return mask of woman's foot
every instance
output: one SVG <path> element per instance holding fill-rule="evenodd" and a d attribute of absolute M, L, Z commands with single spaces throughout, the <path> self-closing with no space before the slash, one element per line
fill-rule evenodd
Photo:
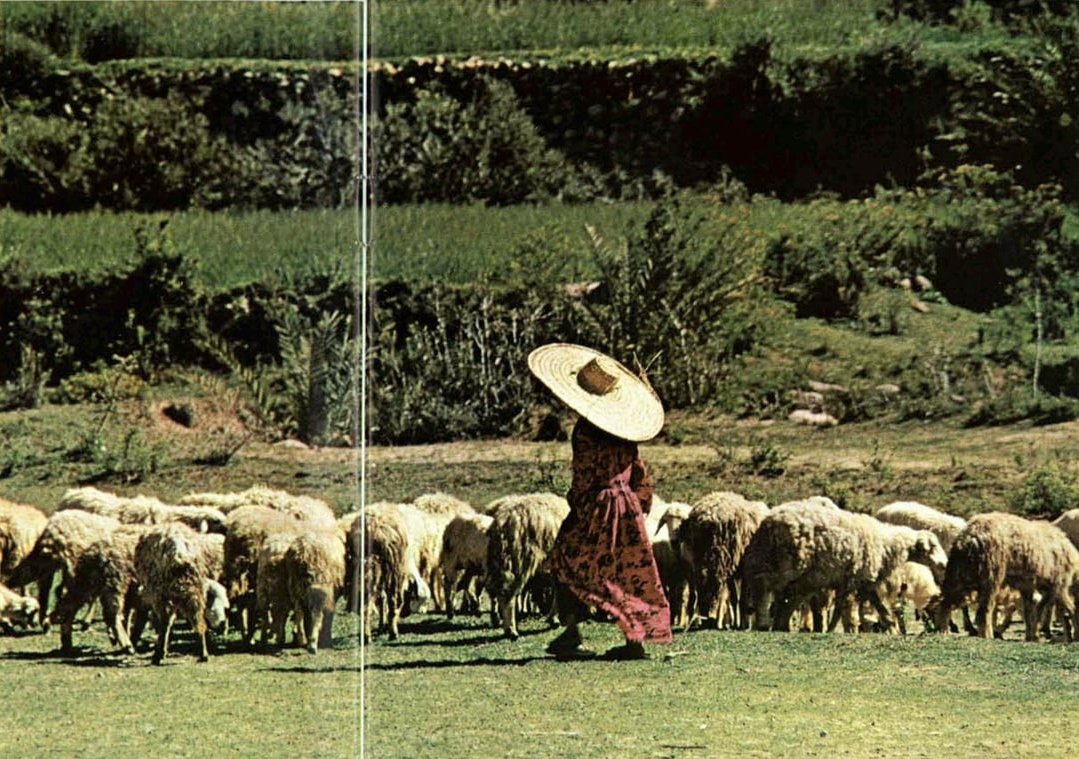
<path fill-rule="evenodd" d="M 586 649 L 582 648 L 583 641 L 577 627 L 573 626 L 567 628 L 547 645 L 546 652 L 560 660 L 590 658 L 595 657 L 595 653 Z"/>
<path fill-rule="evenodd" d="M 601 657 L 605 660 L 617 661 L 646 659 L 650 657 L 645 650 L 642 643 L 628 641 L 624 644 L 608 650 Z"/>

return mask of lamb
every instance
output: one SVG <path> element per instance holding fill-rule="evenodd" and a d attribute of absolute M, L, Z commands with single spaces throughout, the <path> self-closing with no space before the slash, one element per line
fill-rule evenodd
<path fill-rule="evenodd" d="M 9 586 L 21 587 L 33 582 L 38 584 L 39 622 L 44 629 L 48 629 L 48 605 L 54 574 L 59 570 L 62 574 L 61 584 L 65 584 L 74 573 L 79 558 L 91 544 L 109 535 L 120 523 L 113 518 L 76 510 L 57 512 L 50 515 L 42 532 L 31 551 L 14 570 L 8 579 Z"/>
<path fill-rule="evenodd" d="M 449 620 L 454 618 L 453 593 L 460 584 L 464 587 L 466 606 L 471 606 L 478 612 L 479 600 L 470 588 L 474 581 L 481 589 L 485 578 L 488 541 L 488 531 L 493 520 L 490 515 L 474 513 L 455 516 L 447 525 L 443 533 L 443 544 L 441 554 L 441 568 L 446 595 L 445 611 Z"/>
<path fill-rule="evenodd" d="M 904 562 L 877 586 L 877 593 L 882 603 L 895 614 L 892 631 L 897 631 L 901 634 L 906 634 L 906 626 L 902 606 L 909 605 L 917 613 L 924 617 L 927 610 L 940 601 L 941 592 L 930 568 L 923 564 L 912 562 Z"/>
<path fill-rule="evenodd" d="M 52 617 L 53 622 L 59 624 L 61 632 L 61 650 L 66 653 L 73 649 L 73 623 L 78 609 L 100 597 L 107 631 L 111 642 L 126 653 L 135 654 L 135 649 L 129 637 L 127 616 L 139 606 L 138 586 L 134 567 L 135 551 L 139 538 L 152 528 L 147 525 L 120 525 L 107 536 L 92 543 L 79 558 L 65 592 L 60 598 Z"/>
<path fill-rule="evenodd" d="M 176 613 L 184 617 L 194 630 L 199 639 L 199 662 L 208 661 L 207 628 L 224 624 L 224 612 L 227 608 L 227 597 L 222 597 L 223 587 L 214 580 L 214 571 L 220 566 L 218 541 L 200 540 L 200 534 L 177 522 L 154 526 L 140 537 L 136 545 L 134 561 L 136 577 L 141 587 L 142 600 L 151 613 L 158 633 L 151 661 L 156 665 L 161 665 L 168 651 L 168 640 Z M 139 637 L 133 632 L 133 641 Z"/>
<path fill-rule="evenodd" d="M 32 625 L 39 611 L 39 603 L 37 599 L 19 594 L 5 585 L 0 584 L 0 624 L 7 632 L 12 626 L 27 627 Z"/>
<path fill-rule="evenodd" d="M 388 633 L 391 640 L 399 636 L 398 625 L 410 576 L 408 561 L 408 537 L 405 525 L 398 512 L 388 510 L 369 514 L 365 520 L 366 536 L 362 534 L 360 520 L 354 521 L 349 534 L 349 546 L 358 546 L 360 540 L 366 537 L 367 547 L 363 571 L 366 601 L 363 613 L 363 634 L 365 642 L 371 640 L 373 618 L 376 607 L 380 607 L 382 626 Z"/>
<path fill-rule="evenodd" d="M 1064 532 L 1075 546 L 1079 549 L 1079 507 L 1065 512 L 1051 523 L 1056 527 Z"/>
<path fill-rule="evenodd" d="M 696 592 L 699 612 L 718 627 L 722 626 L 728 600 L 737 607 L 738 593 L 736 581 L 740 579 L 739 566 L 750 540 L 769 510 L 766 503 L 748 500 L 739 494 L 730 492 L 716 492 L 703 497 L 695 503 L 688 517 L 682 522 L 679 532 L 680 554 L 689 569 L 689 577 Z M 734 626 L 738 625 L 738 619 L 731 619 Z"/>
<path fill-rule="evenodd" d="M 225 494 L 211 493 L 191 493 L 180 498 L 180 504 L 187 505 L 210 506 L 228 514 L 244 506 L 263 506 L 277 511 L 286 512 L 300 520 L 310 522 L 319 529 L 332 529 L 335 520 L 332 509 L 323 501 L 308 496 L 296 495 L 262 486 L 256 485 L 245 491 Z"/>
<path fill-rule="evenodd" d="M 47 524 L 48 518 L 41 510 L 35 507 L 16 503 L 0 498 L 0 582 L 6 582 L 17 566 L 31 551 Z"/>
<path fill-rule="evenodd" d="M 811 503 L 792 503 L 778 507 L 764 518 L 746 550 L 743 561 L 743 581 L 747 610 L 754 612 L 756 628 L 763 628 L 768 618 L 768 599 L 774 595 L 776 603 L 773 629 L 789 630 L 791 611 L 812 597 L 818 605 L 814 610 L 814 630 L 822 628 L 819 605 L 823 594 L 834 591 L 841 600 L 855 593 L 869 600 L 877 611 L 883 624 L 891 626 L 891 615 L 877 596 L 876 586 L 906 560 L 942 567 L 948 560 L 934 533 L 879 522 L 871 516 L 846 512 Z M 842 604 L 838 604 L 828 628 L 833 631 L 840 618 Z"/>
<path fill-rule="evenodd" d="M 562 523 L 569 514 L 569 507 L 565 498 L 549 493 L 504 496 L 489 505 L 484 511 L 494 517 L 488 532 L 489 538 L 487 560 L 487 590 L 496 604 L 491 616 L 494 625 L 500 619 L 506 637 L 515 640 L 519 637 L 516 622 L 516 605 L 525 588 L 541 570 Z"/>
<path fill-rule="evenodd" d="M 971 593 L 977 593 L 978 601 L 975 624 L 977 634 L 985 639 L 993 635 L 993 613 L 999 593 L 1007 585 L 1021 593 L 1027 641 L 1035 641 L 1040 620 L 1057 603 L 1065 613 L 1065 638 L 1070 641 L 1074 635 L 1079 635 L 1079 622 L 1076 618 L 1076 605 L 1079 600 L 1079 551 L 1063 531 L 1046 522 L 1028 520 L 1013 514 L 991 512 L 974 516 L 953 544 L 942 588 L 943 596 L 937 619 L 939 625 Z M 1035 592 L 1041 595 L 1040 601 L 1035 601 Z"/>
<path fill-rule="evenodd" d="M 197 530 L 224 533 L 225 516 L 221 511 L 213 507 L 185 505 L 176 506 L 163 503 L 155 498 L 139 495 L 132 497 L 119 496 L 90 487 L 68 489 L 60 501 L 56 511 L 76 509 L 114 518 L 124 524 L 160 524 L 173 521 L 182 523 Z"/>
<path fill-rule="evenodd" d="M 334 613 L 336 596 L 343 587 L 345 579 L 345 541 L 339 531 L 306 531 L 292 540 L 283 561 L 289 595 L 297 622 L 298 642 L 313 654 L 317 653 L 320 635 L 326 615 Z"/>

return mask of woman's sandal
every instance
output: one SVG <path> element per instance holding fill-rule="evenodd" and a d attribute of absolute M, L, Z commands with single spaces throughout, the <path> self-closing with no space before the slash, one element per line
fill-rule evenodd
<path fill-rule="evenodd" d="M 582 647 L 582 638 L 578 632 L 566 630 L 547 645 L 546 652 L 554 656 L 556 660 L 564 661 L 595 658 L 597 654 Z"/>

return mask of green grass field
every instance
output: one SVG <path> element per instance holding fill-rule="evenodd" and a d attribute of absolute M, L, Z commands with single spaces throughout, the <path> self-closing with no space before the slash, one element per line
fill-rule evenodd
<path fill-rule="evenodd" d="M 478 621 L 448 623 L 429 617 L 404 626 L 400 640 L 368 646 L 365 675 L 366 743 L 370 757 L 681 757 L 788 756 L 843 757 L 1071 756 L 1074 748 L 1073 702 L 1079 694 L 1079 665 L 1073 645 L 974 640 L 953 636 L 828 635 L 700 631 L 677 633 L 672 646 L 653 646 L 650 661 L 612 663 L 597 661 L 559 663 L 545 656 L 542 648 L 555 634 L 541 620 L 530 621 L 518 642 L 501 641 Z M 620 642 L 614 625 L 587 624 L 583 630 L 587 645 L 599 651 Z"/>

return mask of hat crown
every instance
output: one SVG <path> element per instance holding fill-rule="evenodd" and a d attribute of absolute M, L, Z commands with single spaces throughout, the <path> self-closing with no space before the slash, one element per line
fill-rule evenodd
<path fill-rule="evenodd" d="M 598 358 L 593 358 L 577 372 L 577 382 L 580 387 L 592 395 L 605 395 L 613 390 L 619 381 L 617 377 L 603 369 L 599 362 Z"/>

